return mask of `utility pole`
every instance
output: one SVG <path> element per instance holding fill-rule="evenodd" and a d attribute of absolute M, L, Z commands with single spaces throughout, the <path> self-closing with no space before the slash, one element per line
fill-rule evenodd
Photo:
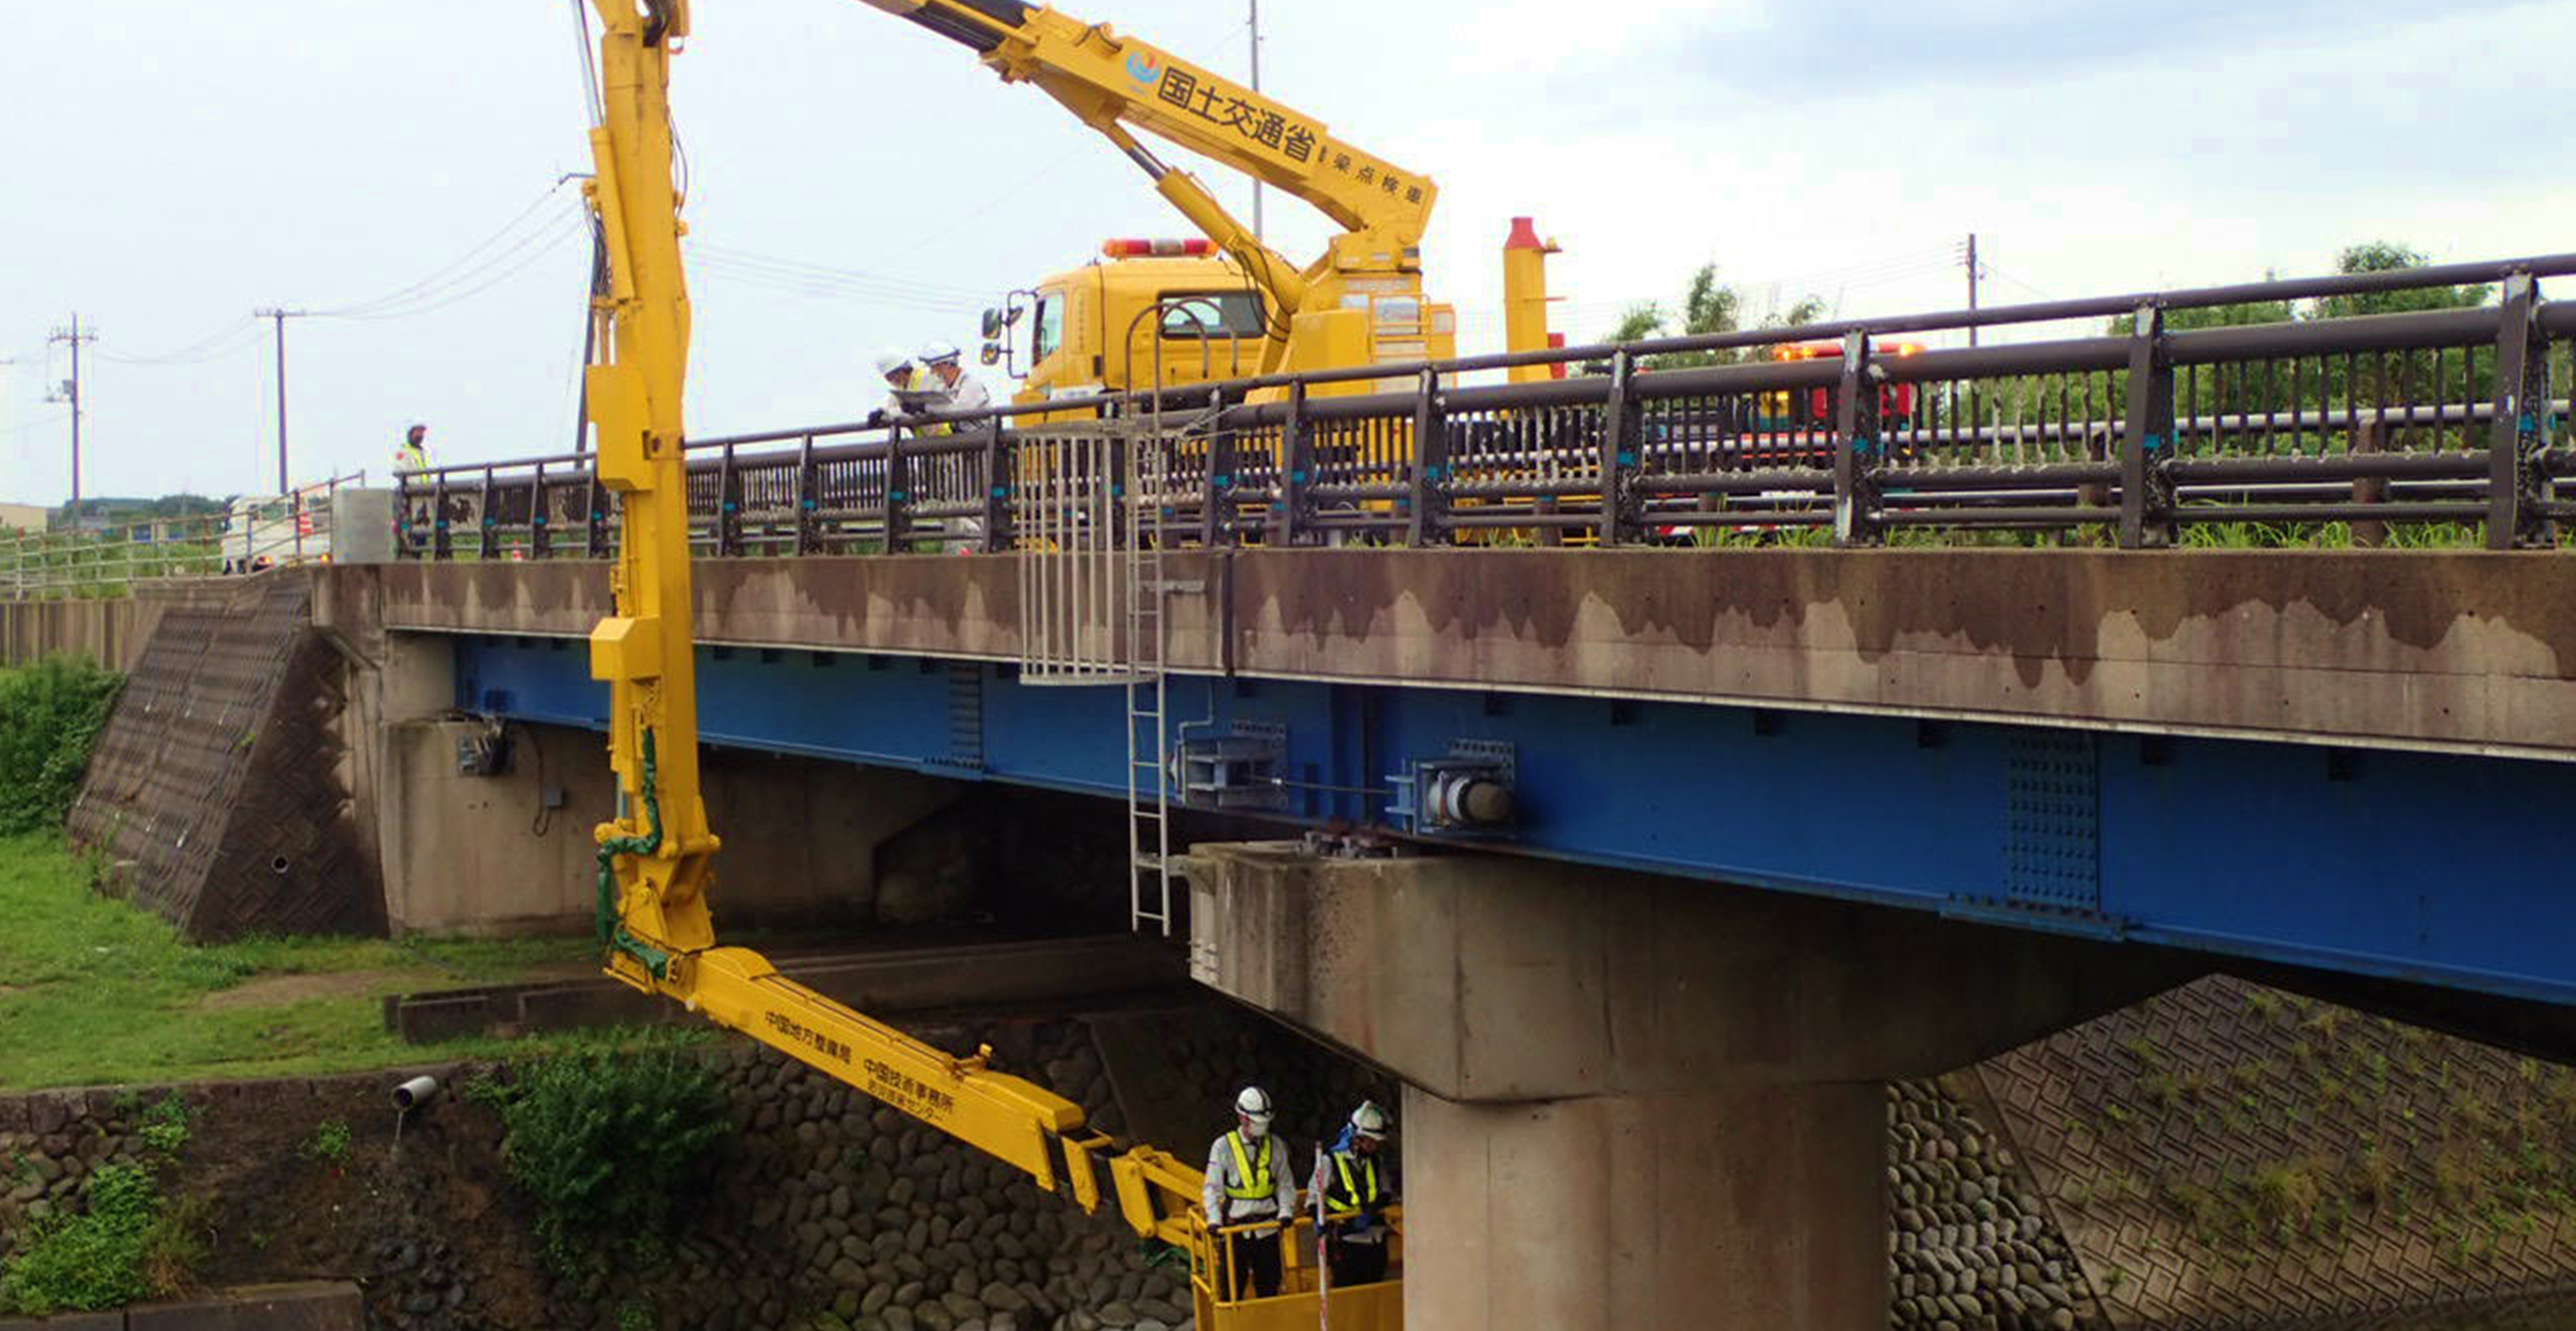
<path fill-rule="evenodd" d="M 62 382 L 58 390 L 48 395 L 48 401 L 68 403 L 71 408 L 70 431 L 70 498 L 67 510 L 74 534 L 79 532 L 80 504 L 82 395 L 81 388 L 81 346 L 99 340 L 95 328 L 83 329 L 78 315 L 75 311 L 67 328 L 57 328 L 48 339 L 49 343 L 67 343 L 70 348 L 71 377 Z"/>
<path fill-rule="evenodd" d="M 1261 89 L 1260 66 L 1259 0 L 1248 0 L 1250 39 L 1250 88 L 1257 94 Z M 1256 176 L 1253 186 L 1253 228 L 1258 242 L 1264 239 L 1263 204 L 1263 187 Z"/>
<path fill-rule="evenodd" d="M 284 320 L 290 317 L 303 317 L 305 311 L 272 307 L 253 311 L 254 317 L 269 318 L 274 323 L 277 402 L 277 449 L 278 493 L 287 500 L 288 519 L 293 535 L 295 557 L 300 561 L 302 553 L 304 522 L 300 497 L 296 496 L 291 480 L 289 463 Z"/>
<path fill-rule="evenodd" d="M 277 398 L 277 445 L 278 491 L 282 496 L 292 492 L 289 467 L 286 380 L 286 355 L 283 327 L 285 318 L 305 316 L 305 311 L 272 307 L 254 310 L 254 317 L 271 319 L 275 327 L 275 355 Z"/>
<path fill-rule="evenodd" d="M 1976 233 L 1971 233 L 1967 236 L 1965 248 L 1965 264 L 1967 272 L 1967 308 L 1972 315 L 1977 311 L 1979 303 L 1979 271 L 1977 241 Z M 1979 328 L 1971 323 L 1968 334 L 1970 347 L 1975 348 L 1979 343 Z"/>

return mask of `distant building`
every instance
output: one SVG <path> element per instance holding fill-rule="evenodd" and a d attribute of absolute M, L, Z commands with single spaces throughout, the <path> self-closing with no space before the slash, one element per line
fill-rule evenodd
<path fill-rule="evenodd" d="M 0 503 L 0 529 L 42 531 L 47 527 L 50 510 L 44 506 L 12 503 Z"/>

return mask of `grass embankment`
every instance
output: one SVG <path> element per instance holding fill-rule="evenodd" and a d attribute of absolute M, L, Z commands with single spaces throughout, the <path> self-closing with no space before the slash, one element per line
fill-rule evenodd
<path fill-rule="evenodd" d="M 86 865 L 62 847 L 59 834 L 44 830 L 0 839 L 0 995 L 0 1089 L 325 1073 L 420 1062 L 429 1053 L 383 1029 L 380 1000 L 387 994 L 517 979 L 590 974 L 594 944 L 583 938 L 403 941 L 330 937 L 259 938 L 202 946 L 188 944 L 161 918 L 91 891 Z M 470 1040 L 436 1047 L 439 1058 L 498 1052 L 506 1042 Z"/>

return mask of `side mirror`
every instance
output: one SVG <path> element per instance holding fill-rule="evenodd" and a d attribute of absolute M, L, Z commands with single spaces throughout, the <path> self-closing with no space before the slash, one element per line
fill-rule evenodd
<path fill-rule="evenodd" d="M 1004 312 L 999 308 L 986 308 L 981 315 L 981 336 L 986 340 L 998 339 L 1006 326 Z"/>
<path fill-rule="evenodd" d="M 981 348 L 979 358 L 982 365 L 989 367 L 999 363 L 1003 356 L 1003 348 L 998 341 L 987 341 Z"/>

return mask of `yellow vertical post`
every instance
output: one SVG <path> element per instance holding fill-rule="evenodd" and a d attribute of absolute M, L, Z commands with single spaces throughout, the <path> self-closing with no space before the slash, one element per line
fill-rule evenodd
<path fill-rule="evenodd" d="M 703 894 L 716 841 L 708 830 L 699 786 L 691 616 L 692 598 L 683 440 L 683 400 L 690 319 L 680 253 L 679 199 L 673 183 L 668 88 L 669 60 L 687 31 L 687 0 L 592 0 L 602 20 L 599 119 L 591 133 L 596 173 L 585 189 L 606 236 L 611 333 L 604 361 L 586 370 L 587 406 L 597 431 L 598 475 L 621 498 L 621 545 L 611 579 L 616 612 L 593 628 L 592 675 L 611 683 L 610 749 L 620 795 L 617 818 L 595 829 L 603 850 L 600 914 L 610 973 L 647 990 L 666 975 L 673 957 L 710 946 L 713 927 Z"/>
<path fill-rule="evenodd" d="M 1503 273 L 1507 353 L 1547 349 L 1551 344 L 1547 328 L 1546 307 L 1549 300 L 1545 267 L 1547 255 L 1559 252 L 1559 247 L 1536 236 L 1532 217 L 1515 217 L 1503 249 Z M 1514 366 L 1508 372 L 1511 383 L 1543 381 L 1556 375 L 1547 365 Z"/>

